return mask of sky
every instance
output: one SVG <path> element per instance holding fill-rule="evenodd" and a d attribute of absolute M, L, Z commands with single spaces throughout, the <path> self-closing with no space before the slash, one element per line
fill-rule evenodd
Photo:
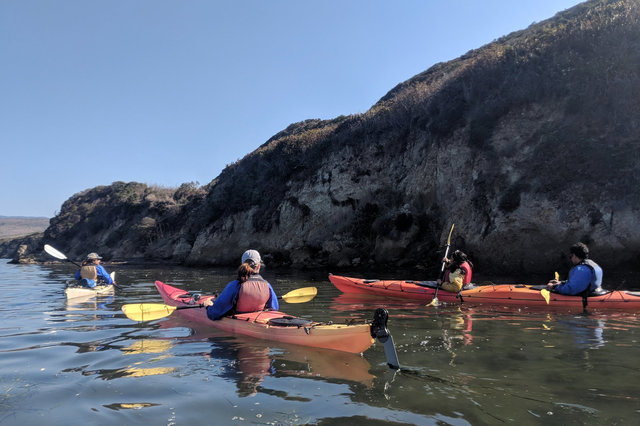
<path fill-rule="evenodd" d="M 56 216 L 65 200 L 83 190 L 124 180 L 175 188 L 185 182 L 209 183 L 229 164 L 239 160 L 292 123 L 308 119 L 326 119 L 365 112 L 393 87 L 440 62 L 451 60 L 507 34 L 525 28 L 580 3 L 574 0 L 322 0 L 100 0 L 0 0 L 0 216 Z"/>

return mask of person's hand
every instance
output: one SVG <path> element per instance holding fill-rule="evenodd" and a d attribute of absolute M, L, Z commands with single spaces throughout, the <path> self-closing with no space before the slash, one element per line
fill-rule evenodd
<path fill-rule="evenodd" d="M 547 288 L 550 289 L 558 285 L 559 283 L 559 281 L 555 280 L 555 279 L 550 281 L 547 284 Z"/>
<path fill-rule="evenodd" d="M 203 306 L 205 307 L 212 306 L 214 302 L 213 301 L 212 299 L 206 299 L 208 300 L 204 301 Z"/>
<path fill-rule="evenodd" d="M 436 281 L 438 286 L 442 284 L 442 280 L 441 279 L 437 279 Z"/>

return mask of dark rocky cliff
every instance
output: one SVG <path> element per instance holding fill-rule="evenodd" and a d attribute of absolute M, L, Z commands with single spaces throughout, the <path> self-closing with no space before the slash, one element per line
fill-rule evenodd
<path fill-rule="evenodd" d="M 438 64 L 394 88 L 366 113 L 326 121 L 310 120 L 292 125 L 231 166 L 207 186 L 184 185 L 178 191 L 154 189 L 138 183 L 119 183 L 86 191 L 67 200 L 42 239 L 77 256 L 95 250 L 115 258 L 161 260 L 191 264 L 235 264 L 245 247 L 261 250 L 271 263 L 301 266 L 353 266 L 430 267 L 442 257 L 438 250 L 454 222 L 454 246 L 469 252 L 481 270 L 509 272 L 552 271 L 566 261 L 567 246 L 579 239 L 590 244 L 594 258 L 606 267 L 640 265 L 640 229 L 637 218 L 640 205 L 640 5 L 636 0 L 619 1 L 589 1 L 517 33 L 513 33 L 450 62 Z"/>

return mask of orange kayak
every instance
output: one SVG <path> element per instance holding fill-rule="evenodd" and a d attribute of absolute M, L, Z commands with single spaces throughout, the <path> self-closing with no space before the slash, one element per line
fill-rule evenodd
<path fill-rule="evenodd" d="M 518 284 L 503 284 L 499 285 L 485 285 L 462 291 L 460 296 L 463 303 L 478 304 L 520 305 L 529 306 L 542 306 L 571 308 L 606 309 L 621 309 L 640 310 L 640 292 L 616 290 L 607 292 L 601 295 L 585 297 L 565 295 L 549 292 L 549 304 L 542 296 L 540 290 L 543 286 L 533 286 Z M 582 305 L 586 300 L 586 306 Z"/>
<path fill-rule="evenodd" d="M 334 275 L 330 274 L 329 279 L 336 288 L 344 293 L 361 294 L 373 294 L 386 297 L 393 297 L 413 300 L 423 302 L 428 302 L 433 299 L 437 285 L 435 281 L 388 280 L 367 279 L 355 278 Z M 447 303 L 460 303 L 458 294 L 439 289 L 437 296 L 439 301 Z"/>
<path fill-rule="evenodd" d="M 234 315 L 213 321 L 207 317 L 205 308 L 184 309 L 184 307 L 198 306 L 208 299 L 216 296 L 206 296 L 194 297 L 194 293 L 157 281 L 155 284 L 163 299 L 165 304 L 177 307 L 181 310 L 176 310 L 181 316 L 193 322 L 217 328 L 231 333 L 250 336 L 255 338 L 313 347 L 330 349 L 352 353 L 360 353 L 365 351 L 373 344 L 372 327 L 370 323 L 354 324 L 327 324 L 293 317 L 279 311 L 264 311 Z"/>
<path fill-rule="evenodd" d="M 545 300 L 540 291 L 545 286 L 535 286 L 519 284 L 498 284 L 494 285 L 473 286 L 458 293 L 447 292 L 442 289 L 438 291 L 437 297 L 440 302 L 451 303 L 528 306 L 546 307 L 583 308 L 583 298 L 579 296 L 569 296 L 550 292 L 549 304 Z M 373 294 L 386 297 L 393 297 L 413 300 L 421 302 L 429 302 L 433 299 L 435 292 L 435 282 L 429 281 L 387 280 L 375 280 L 329 275 L 329 279 L 335 287 L 344 293 L 361 294 Z M 617 309 L 640 310 L 640 292 L 616 290 L 597 296 L 586 297 L 586 308 L 601 309 Z"/>

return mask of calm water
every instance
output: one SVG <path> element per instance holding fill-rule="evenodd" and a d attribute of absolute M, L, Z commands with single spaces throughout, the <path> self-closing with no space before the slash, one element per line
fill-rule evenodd
<path fill-rule="evenodd" d="M 396 372 L 387 369 L 381 344 L 376 344 L 361 356 L 289 346 L 227 335 L 214 329 L 196 329 L 175 316 L 145 324 L 129 321 L 119 309 L 124 303 L 161 302 L 153 284 L 156 278 L 191 290 L 220 291 L 234 271 L 167 268 L 143 269 L 129 266 L 116 269 L 120 288 L 114 297 L 68 304 L 62 289 L 73 270 L 70 266 L 11 265 L 0 259 L 0 289 L 6 298 L 0 303 L 0 424 L 151 424 L 155 425 L 222 424 L 479 424 L 640 424 L 639 318 L 635 313 L 595 313 L 587 316 L 575 313 L 429 306 L 342 295 L 327 281 L 325 273 L 282 274 L 267 269 L 264 274 L 280 294 L 295 288 L 316 285 L 320 293 L 311 303 L 281 305 L 283 311 L 313 319 L 341 321 L 347 318 L 369 318 L 377 306 L 387 306 L 391 316 L 389 327 L 395 340 L 403 370 Z"/>

